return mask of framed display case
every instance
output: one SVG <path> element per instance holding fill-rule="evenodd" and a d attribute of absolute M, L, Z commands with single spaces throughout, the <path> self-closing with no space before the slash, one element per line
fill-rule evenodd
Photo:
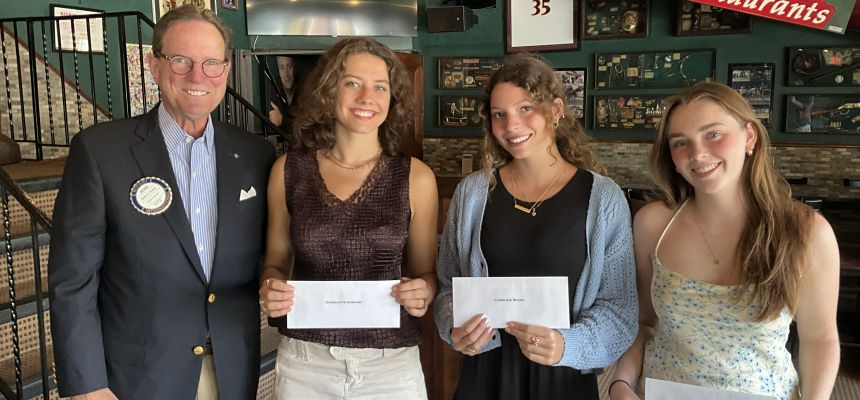
<path fill-rule="evenodd" d="M 747 101 L 751 106 L 755 114 L 761 121 L 765 127 L 771 127 L 771 121 L 773 85 L 775 66 L 774 63 L 755 63 L 751 64 L 728 64 L 728 85 L 740 93 Z"/>
<path fill-rule="evenodd" d="M 854 94 L 796 94 L 785 96 L 786 107 L 785 126 L 785 133 L 841 134 L 860 134 L 860 95 Z"/>
<path fill-rule="evenodd" d="M 104 19 L 96 16 L 100 14 L 104 14 L 104 10 L 68 6 L 62 5 L 50 4 L 51 17 L 80 17 L 80 19 L 68 19 L 57 21 L 53 26 L 53 50 L 63 52 L 80 52 L 105 53 L 103 34 L 104 26 Z"/>
<path fill-rule="evenodd" d="M 573 117 L 579 120 L 581 124 L 584 123 L 587 74 L 586 68 L 571 68 L 569 69 L 557 69 L 556 72 L 564 89 L 564 101 L 567 107 L 568 115 Z"/>
<path fill-rule="evenodd" d="M 239 0 L 222 0 L 222 8 L 227 9 L 234 10 L 238 10 L 239 8 L 238 4 Z"/>
<path fill-rule="evenodd" d="M 648 88 L 680 88 L 690 86 L 700 81 L 712 81 L 715 59 L 715 52 L 712 48 L 701 50 L 688 50 L 653 52 L 608 53 L 595 53 L 595 89 Z"/>
<path fill-rule="evenodd" d="M 146 61 L 147 56 L 152 52 L 152 45 L 141 45 L 134 43 L 126 43 L 126 60 L 128 67 L 128 82 L 130 109 L 130 117 L 142 114 L 148 111 L 156 105 L 160 100 L 160 95 L 159 90 L 152 76 L 149 65 Z M 143 76 L 141 76 L 141 70 L 143 70 Z"/>
<path fill-rule="evenodd" d="M 654 130 L 661 117 L 663 109 L 662 96 L 594 96 L 594 109 L 593 130 L 628 130 L 632 129 L 647 130 Z"/>
<path fill-rule="evenodd" d="M 860 47 L 789 47 L 788 79 L 787 86 L 851 87 L 860 87 Z"/>
<path fill-rule="evenodd" d="M 649 33 L 650 17 L 649 19 L 650 0 L 619 0 L 599 1 L 590 0 L 582 1 L 581 14 L 581 30 L 580 37 L 584 40 L 611 39 L 638 38 L 647 37 Z"/>
<path fill-rule="evenodd" d="M 453 58 L 441 57 L 437 59 L 438 69 L 438 89 L 469 89 L 482 88 L 489 80 L 493 73 L 501 67 L 504 62 L 504 58 L 500 57 L 459 57 Z"/>
<path fill-rule="evenodd" d="M 437 96 L 438 115 L 437 124 L 439 128 L 481 128 L 481 118 L 479 114 L 480 96 Z"/>
<path fill-rule="evenodd" d="M 188 4 L 193 4 L 199 9 L 203 9 L 216 10 L 215 4 L 215 0 L 155 0 L 155 11 L 156 21 L 160 19 L 162 15 L 175 8 L 181 6 Z"/>
<path fill-rule="evenodd" d="M 743 13 L 729 9 L 693 2 L 686 0 L 678 1 L 677 23 L 677 29 L 676 33 L 678 36 L 703 35 L 742 34 L 751 32 L 752 18 L 750 14 Z"/>
<path fill-rule="evenodd" d="M 579 9 L 579 0 L 552 1 L 548 0 L 506 0 L 505 28 L 506 36 L 506 52 L 533 51 L 578 50 L 580 46 L 579 41 L 579 20 L 577 16 Z M 551 29 L 535 29 L 535 27 L 551 27 Z"/>

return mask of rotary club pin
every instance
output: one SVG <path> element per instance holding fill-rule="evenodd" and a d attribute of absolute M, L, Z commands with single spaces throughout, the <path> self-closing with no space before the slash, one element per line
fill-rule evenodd
<path fill-rule="evenodd" d="M 172 201 L 172 191 L 168 184 L 162 179 L 155 177 L 144 177 L 135 182 L 130 191 L 130 201 L 134 208 L 139 212 L 146 215 L 157 215 L 163 213 L 170 205 Z"/>

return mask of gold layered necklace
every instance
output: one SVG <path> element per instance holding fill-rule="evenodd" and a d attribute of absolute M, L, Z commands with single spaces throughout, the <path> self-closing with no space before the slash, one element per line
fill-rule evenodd
<path fill-rule="evenodd" d="M 555 184 L 564 169 L 564 164 L 559 168 L 558 168 L 552 180 L 549 184 L 543 191 L 536 202 L 531 205 L 531 207 L 527 207 L 520 205 L 513 193 L 512 196 L 514 203 L 513 205 L 515 209 L 521 211 L 534 217 L 536 216 L 536 210 L 545 200 L 546 195 Z M 524 193 L 519 186 L 513 170 L 512 171 L 511 177 L 518 192 L 524 195 Z"/>
<path fill-rule="evenodd" d="M 368 166 L 374 162 L 379 159 L 382 153 L 381 147 L 378 152 L 372 157 L 368 159 L 355 164 L 349 164 L 337 159 L 337 158 L 332 155 L 330 150 L 323 152 L 323 156 L 337 166 L 341 168 L 349 170 L 353 170 L 363 168 Z"/>

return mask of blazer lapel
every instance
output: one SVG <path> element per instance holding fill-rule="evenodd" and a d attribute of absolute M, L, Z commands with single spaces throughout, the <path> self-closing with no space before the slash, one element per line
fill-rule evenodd
<path fill-rule="evenodd" d="M 241 218 L 237 210 L 239 203 L 240 191 L 250 189 L 242 187 L 241 177 L 244 170 L 245 160 L 248 155 L 242 153 L 230 134 L 215 124 L 215 138 L 216 168 L 218 216 L 215 251 L 212 268 L 210 272 L 210 282 L 213 282 L 218 268 L 220 255 L 225 251 L 235 245 L 231 240 L 234 236 L 230 234 L 232 229 L 237 229 L 232 220 L 236 218 Z"/>
<path fill-rule="evenodd" d="M 160 130 L 157 111 L 159 107 L 155 106 L 148 114 L 144 122 L 140 124 L 136 133 L 143 140 L 130 148 L 144 177 L 157 177 L 163 179 L 170 186 L 173 196 L 172 203 L 162 215 L 166 220 L 201 280 L 207 283 L 196 248 L 190 224 L 185 213 L 184 207 L 163 137 Z"/>

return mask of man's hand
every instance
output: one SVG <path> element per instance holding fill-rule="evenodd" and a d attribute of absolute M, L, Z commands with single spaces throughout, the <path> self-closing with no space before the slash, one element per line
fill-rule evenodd
<path fill-rule="evenodd" d="M 80 395 L 71 396 L 70 400 L 119 400 L 109 388 L 104 388 L 99 390 L 92 392 Z"/>
<path fill-rule="evenodd" d="M 277 106 L 276 106 L 274 102 L 270 102 L 271 110 L 270 108 L 269 114 L 269 118 L 273 124 L 280 127 L 283 120 L 283 117 Z"/>

